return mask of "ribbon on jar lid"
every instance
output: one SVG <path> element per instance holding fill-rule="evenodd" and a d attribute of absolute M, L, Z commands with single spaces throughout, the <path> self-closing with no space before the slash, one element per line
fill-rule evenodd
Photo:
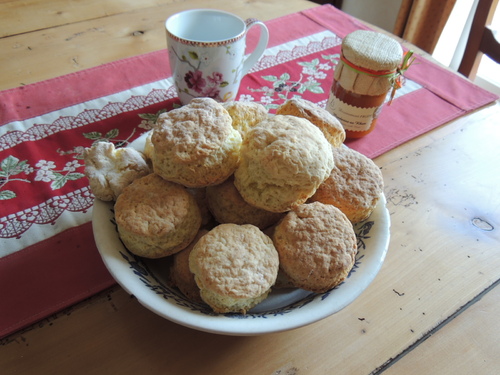
<path fill-rule="evenodd" d="M 356 72 L 362 74 L 374 77 L 381 78 L 389 78 L 392 88 L 390 99 L 388 105 L 390 105 L 394 98 L 396 91 L 404 86 L 404 78 L 403 74 L 411 66 L 415 59 L 414 55 L 413 57 L 414 52 L 410 50 L 410 51 L 405 52 L 402 62 L 401 66 L 395 69 L 391 70 L 373 70 L 355 65 L 345 58 L 344 55 L 341 55 L 340 59 L 347 67 Z"/>

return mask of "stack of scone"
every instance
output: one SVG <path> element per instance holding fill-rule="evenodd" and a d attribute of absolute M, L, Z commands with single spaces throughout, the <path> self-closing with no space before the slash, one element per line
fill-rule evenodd
<path fill-rule="evenodd" d="M 137 163 L 120 163 L 118 168 L 109 167 L 115 162 L 109 145 L 97 144 L 85 151 L 86 172 L 96 198 L 115 201 L 115 216 L 119 235 L 128 250 L 143 258 L 171 258 L 169 279 L 190 301 L 207 303 L 216 313 L 240 312 L 244 313 L 265 299 L 273 287 L 284 285 L 321 293 L 337 286 L 346 278 L 354 264 L 358 245 L 352 224 L 367 218 L 374 209 L 383 188 L 381 172 L 370 159 L 344 146 L 345 132 L 335 117 L 317 105 L 301 99 L 288 100 L 271 116 L 261 104 L 237 102 L 220 104 L 209 98 L 197 98 L 187 105 L 162 114 L 147 139 L 143 154 L 130 150 Z M 109 151 L 99 155 L 100 149 Z"/>

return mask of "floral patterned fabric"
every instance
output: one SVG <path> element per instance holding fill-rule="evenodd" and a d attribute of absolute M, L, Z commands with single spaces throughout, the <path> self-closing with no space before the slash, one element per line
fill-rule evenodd
<path fill-rule="evenodd" d="M 153 126 L 158 115 L 179 105 L 169 76 L 167 51 L 159 51 L 36 84 L 0 92 L 0 301 L 0 338 L 108 287 L 114 282 L 101 261 L 92 236 L 91 221 L 93 197 L 84 174 L 82 150 L 103 139 L 112 142 L 118 147 L 124 147 Z M 335 66 L 339 58 L 342 36 L 365 26 L 331 6 L 326 5 L 267 22 L 271 40 L 264 56 L 242 81 L 237 100 L 261 102 L 272 112 L 287 99 L 300 96 L 324 106 L 328 98 Z M 365 138 L 348 142 L 349 146 L 369 156 L 374 157 L 418 135 L 465 113 L 495 100 L 495 96 L 419 57 L 407 73 L 405 86 L 400 90 L 391 106 L 383 109 L 375 131 Z M 249 49 L 257 38 L 249 34 Z"/>

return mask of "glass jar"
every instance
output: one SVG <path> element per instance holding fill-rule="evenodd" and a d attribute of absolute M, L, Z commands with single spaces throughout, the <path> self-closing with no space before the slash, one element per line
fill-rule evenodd
<path fill-rule="evenodd" d="M 383 34 L 377 32 L 364 30 L 358 30 L 349 34 L 343 39 L 341 57 L 334 73 L 334 79 L 326 109 L 338 118 L 344 127 L 347 138 L 359 138 L 368 134 L 374 129 L 380 112 L 390 90 L 395 87 L 395 80 L 399 77 L 403 56 L 402 46 L 395 40 Z"/>

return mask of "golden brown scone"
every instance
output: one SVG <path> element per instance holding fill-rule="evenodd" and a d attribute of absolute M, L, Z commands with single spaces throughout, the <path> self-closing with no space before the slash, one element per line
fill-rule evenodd
<path fill-rule="evenodd" d="M 301 205 L 288 212 L 284 219 L 276 226 L 273 236 L 274 243 L 279 254 L 280 264 L 280 269 L 295 286 L 306 290 L 318 293 L 325 292 L 339 284 L 347 277 L 354 264 L 357 251 L 357 242 L 355 233 L 352 225 L 345 215 L 336 207 L 318 202 Z"/>
<path fill-rule="evenodd" d="M 269 293 L 271 287 L 275 282 L 277 276 L 279 263 L 278 255 L 271 239 L 253 225 L 221 224 L 213 229 L 199 240 L 191 252 L 189 259 L 190 270 L 194 273 L 196 282 L 200 289 L 201 298 L 217 313 L 239 312 L 244 313 L 265 299 Z"/>
<path fill-rule="evenodd" d="M 104 201 L 114 201 L 122 193 L 123 189 L 135 180 L 150 173 L 150 169 L 143 154 L 132 148 L 123 148 L 115 149 L 114 144 L 110 142 L 96 142 L 90 147 L 85 149 L 83 154 L 85 165 L 85 174 L 89 180 L 91 190 L 95 197 Z"/>
<path fill-rule="evenodd" d="M 251 224 L 256 226 L 262 230 L 276 223 L 284 214 L 278 213 L 268 211 L 252 206 L 243 199 L 234 185 L 234 178 L 231 177 L 221 184 L 206 188 L 208 206 L 217 222 L 222 223 L 232 223 L 241 225 L 246 224 Z"/>
<path fill-rule="evenodd" d="M 202 236 L 209 231 L 202 229 L 198 233 L 193 241 L 184 249 L 172 256 L 172 263 L 170 267 L 170 277 L 174 285 L 191 301 L 201 303 L 203 301 L 200 295 L 200 290 L 195 281 L 194 275 L 189 268 L 189 256 L 194 246 Z"/>
<path fill-rule="evenodd" d="M 310 201 L 317 201 L 338 207 L 349 219 L 354 224 L 364 220 L 368 218 L 374 209 L 383 191 L 383 176 L 378 166 L 370 159 L 364 155 L 356 151 L 346 147 L 340 147 L 333 150 L 335 166 L 332 170 L 330 175 L 311 198 Z"/>
<path fill-rule="evenodd" d="M 307 119 L 321 130 L 329 142 L 335 147 L 340 147 L 345 140 L 346 136 L 345 130 L 339 120 L 325 109 L 310 101 L 300 98 L 293 99 L 289 99 L 276 110 L 276 114 L 285 115 L 291 115 Z"/>
<path fill-rule="evenodd" d="M 202 227 L 211 224 L 214 220 L 209 208 L 206 193 L 206 188 L 187 188 L 187 190 L 195 199 L 198 205 L 202 219 Z"/>
<path fill-rule="evenodd" d="M 283 289 L 296 288 L 295 284 L 291 281 L 285 273 L 279 268 L 277 279 L 274 286 L 273 287 L 274 290 L 279 289 Z"/>
<path fill-rule="evenodd" d="M 284 212 L 304 202 L 313 195 L 319 185 L 329 176 L 334 164 L 331 146 L 321 131 L 308 120 L 292 116 L 275 115 L 260 123 L 248 132 L 241 150 L 241 162 L 235 173 L 235 185 L 245 201 L 252 205 L 271 212 Z"/>
<path fill-rule="evenodd" d="M 247 131 L 269 116 L 267 109 L 262 104 L 254 102 L 248 102 L 230 101 L 222 103 L 222 104 L 232 118 L 232 124 L 233 128 L 239 131 L 244 140 Z"/>
<path fill-rule="evenodd" d="M 118 230 L 121 239 L 130 252 L 146 258 L 158 258 L 171 255 L 187 247 L 196 235 L 201 225 L 201 215 L 197 204 L 193 196 L 182 186 L 165 180 L 155 174 L 151 174 L 135 181 L 124 190 L 115 203 L 115 217 Z"/>
<path fill-rule="evenodd" d="M 159 117 L 151 138 L 153 146 L 153 164 L 155 173 L 168 180 L 190 187 L 198 188 L 217 184 L 222 182 L 234 172 L 239 162 L 239 153 L 242 140 L 239 132 L 232 127 L 232 120 L 228 113 L 221 104 L 210 98 L 195 98 L 187 105 L 162 114 Z"/>

